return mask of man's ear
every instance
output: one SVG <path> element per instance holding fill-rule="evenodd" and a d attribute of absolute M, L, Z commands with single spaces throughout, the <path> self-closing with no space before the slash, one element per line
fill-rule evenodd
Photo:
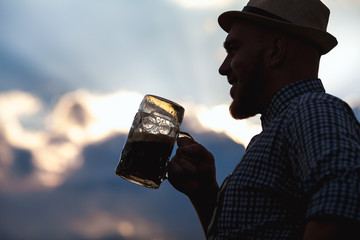
<path fill-rule="evenodd" d="M 275 68 L 281 65 L 285 59 L 287 51 L 287 40 L 285 36 L 280 34 L 274 36 L 272 42 L 271 42 L 269 58 L 269 65 L 271 68 Z"/>

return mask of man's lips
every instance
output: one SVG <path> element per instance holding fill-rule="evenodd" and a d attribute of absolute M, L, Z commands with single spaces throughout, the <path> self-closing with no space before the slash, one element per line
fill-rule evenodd
<path fill-rule="evenodd" d="M 235 83 L 237 82 L 233 83 L 231 88 L 230 91 L 230 95 L 234 100 L 235 94 L 236 96 L 236 91 L 237 87 Z"/>
<path fill-rule="evenodd" d="M 235 86 L 231 87 L 230 91 L 230 95 L 233 99 L 234 97 L 234 93 L 235 95 L 234 91 L 235 91 L 234 87 Z"/>
<path fill-rule="evenodd" d="M 233 77 L 228 77 L 228 83 L 233 86 L 231 87 L 230 91 L 230 95 L 233 99 L 235 95 L 235 89 L 234 85 L 237 81 L 237 79 Z"/>
<path fill-rule="evenodd" d="M 235 78 L 228 78 L 228 82 L 231 86 L 232 85 L 238 80 Z"/>

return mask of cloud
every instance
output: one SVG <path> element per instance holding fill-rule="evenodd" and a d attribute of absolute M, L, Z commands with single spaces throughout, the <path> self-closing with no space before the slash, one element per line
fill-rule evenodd
<path fill-rule="evenodd" d="M 18 190 L 55 187 L 61 185 L 72 172 L 83 165 L 83 151 L 86 146 L 104 141 L 119 134 L 127 134 L 129 130 L 143 96 L 141 93 L 125 91 L 120 91 L 112 93 L 96 93 L 85 90 L 78 90 L 66 94 L 62 96 L 51 111 L 44 114 L 36 115 L 44 111 L 44 105 L 42 101 L 29 93 L 18 91 L 13 91 L 0 94 L 0 144 L 2 180 L 0 186 L 4 189 Z M 188 102 L 180 102 L 186 109 L 183 129 L 185 126 L 190 133 L 199 133 L 214 132 L 226 135 L 237 143 L 246 146 L 254 135 L 260 133 L 261 127 L 258 117 L 241 121 L 235 120 L 229 114 L 228 105 L 223 104 L 212 107 L 208 107 Z M 16 150 L 29 155 L 28 160 L 34 167 L 25 169 L 23 176 L 16 181 L 8 174 L 8 170 L 14 165 Z M 31 118 L 37 122 L 44 122 L 41 128 L 33 129 L 24 124 L 24 119 Z M 358 102 L 354 101 L 351 105 L 358 117 Z M 14 169 L 20 173 L 22 169 Z"/>
<path fill-rule="evenodd" d="M 132 122 L 134 116 L 142 99 L 143 95 L 133 92 L 120 91 L 115 93 L 105 94 L 98 94 L 89 92 L 85 90 L 80 90 L 66 94 L 62 97 L 50 115 L 48 121 L 48 127 L 54 132 L 59 135 L 64 136 L 70 140 L 80 145 L 85 145 L 93 142 L 100 141 L 116 133 L 127 133 Z"/>
<path fill-rule="evenodd" d="M 120 149 L 119 142 L 124 140 L 143 94 L 135 92 L 122 91 L 111 93 L 96 93 L 83 90 L 66 93 L 47 114 L 35 116 L 45 110 L 42 101 L 29 93 L 17 91 L 0 94 L 0 174 L 1 202 L 10 207 L 3 216 L 15 216 L 6 223 L 5 229 L 17 222 L 18 226 L 25 227 L 29 230 L 19 234 L 26 236 L 31 232 L 35 234 L 33 239 L 48 239 L 60 233 L 64 236 L 75 235 L 79 238 L 94 239 L 114 238 L 119 239 L 170 239 L 169 235 L 176 239 L 199 239 L 191 236 L 202 235 L 196 216 L 188 202 L 171 190 L 167 181 L 157 191 L 139 188 L 117 177 L 113 172 Z M 190 133 L 213 153 L 216 159 L 218 179 L 219 183 L 229 174 L 243 154 L 244 148 L 237 143 L 245 143 L 260 130 L 259 122 L 252 120 L 238 121 L 231 119 L 227 105 L 219 105 L 211 108 L 187 102 L 179 102 L 186 110 L 183 128 Z M 24 123 L 22 119 L 32 117 L 36 120 L 45 116 L 42 128 L 33 129 Z M 24 212 L 38 212 L 39 221 L 29 221 L 30 217 L 24 218 Z M 42 231 L 44 219 L 49 219 L 50 230 L 46 233 Z M 16 234 L 16 227 L 11 227 L 9 233 Z M 27 197 L 25 202 L 18 198 L 19 194 Z M 32 193 L 40 189 L 47 189 L 47 191 Z M 190 232 L 178 232 L 183 228 Z M 11 190 L 22 193 L 11 194 Z M 8 126 L 13 127 L 15 136 Z M 18 223 L 17 218 L 25 219 Z M 45 237 L 39 238 L 42 233 Z"/>
<path fill-rule="evenodd" d="M 17 91 L 11 91 L 0 95 L 0 128 L 2 140 L 0 147 L 2 156 L 0 160 L 3 167 L 2 170 L 5 174 L 3 176 L 8 176 L 8 169 L 14 161 L 14 154 L 12 147 L 23 149 L 36 149 L 44 145 L 45 139 L 44 133 L 40 131 L 32 131 L 24 129 L 20 120 L 24 117 L 27 117 L 36 113 L 42 108 L 42 104 L 40 100 L 28 93 Z M 31 185 L 38 181 L 32 177 L 26 180 L 26 185 Z M 8 184 L 8 178 L 6 178 L 1 183 L 2 187 L 10 187 Z"/>
<path fill-rule="evenodd" d="M 223 133 L 230 137 L 233 140 L 238 143 L 246 146 L 254 135 L 260 133 L 261 127 L 259 123 L 257 123 L 250 119 L 244 120 L 239 121 L 232 118 L 229 113 L 229 105 L 219 105 L 212 108 L 204 108 L 198 113 L 197 117 L 200 122 L 206 129 L 220 133 Z"/>
<path fill-rule="evenodd" d="M 22 121 L 26 117 L 30 117 L 43 109 L 42 101 L 29 93 L 18 91 L 7 92 L 0 95 L 0 124 L 1 136 L 0 147 L 2 171 L 6 172 L 14 160 L 14 148 L 22 149 L 30 152 L 32 162 L 35 168 L 30 176 L 17 182 L 1 181 L 1 187 L 8 190 L 30 188 L 54 187 L 60 185 L 72 171 L 80 167 L 83 163 L 82 154 L 83 148 L 90 144 L 101 141 L 112 136 L 117 133 L 123 133 L 127 132 L 142 96 L 136 93 L 122 92 L 101 95 L 79 90 L 65 95 L 61 98 L 55 107 L 47 116 L 41 129 L 34 130 L 25 126 Z M 41 121 L 37 117 L 34 121 Z"/>
<path fill-rule="evenodd" d="M 30 174 L 16 182 L 3 181 L 1 187 L 5 189 L 26 189 L 54 187 L 59 186 L 75 170 L 82 166 L 83 162 L 82 152 L 86 146 L 106 140 L 118 134 L 127 134 L 129 130 L 135 114 L 142 99 L 143 95 L 135 92 L 122 91 L 104 94 L 91 92 L 84 90 L 78 90 L 62 96 L 51 111 L 34 118 L 40 112 L 44 111 L 42 101 L 29 93 L 18 91 L 7 92 L 0 95 L 0 127 L 2 134 L 0 149 L 2 156 L 2 171 L 6 171 L 12 164 L 14 160 L 14 148 L 29 152 L 31 161 L 34 167 Z M 231 118 L 228 112 L 228 107 L 224 105 L 208 108 L 190 103 L 184 103 L 186 109 L 185 121 L 190 131 L 199 132 L 213 131 L 227 135 L 236 142 L 246 145 L 252 136 L 259 131 L 259 126 L 248 121 L 236 121 Z M 43 122 L 43 126 L 33 129 L 24 124 L 22 120 L 33 117 L 35 122 Z"/>
<path fill-rule="evenodd" d="M 74 171 L 83 165 L 83 151 L 86 146 L 104 141 L 119 134 L 127 134 L 129 130 L 143 96 L 141 93 L 125 91 L 120 91 L 112 93 L 96 93 L 85 90 L 78 90 L 62 96 L 51 111 L 44 114 L 36 115 L 44 111 L 44 105 L 42 101 L 29 93 L 18 91 L 13 91 L 0 94 L 0 144 L 2 181 L 0 185 L 3 189 L 12 190 L 51 188 L 61 185 Z M 186 102 L 180 102 L 186 109 L 183 129 L 185 126 L 190 133 L 199 133 L 214 132 L 226 135 L 237 143 L 246 146 L 254 135 L 260 133 L 261 127 L 258 117 L 241 121 L 235 120 L 229 114 L 228 105 L 223 104 L 212 107 Z M 29 155 L 28 159 L 34 168 L 20 169 L 14 168 L 19 173 L 24 173 L 16 182 L 7 172 L 14 165 L 15 154 L 20 151 Z M 31 118 L 37 122 L 44 122 L 41 128 L 33 129 L 24 124 L 24 119 Z M 358 104 L 355 100 L 351 105 L 358 117 Z"/>

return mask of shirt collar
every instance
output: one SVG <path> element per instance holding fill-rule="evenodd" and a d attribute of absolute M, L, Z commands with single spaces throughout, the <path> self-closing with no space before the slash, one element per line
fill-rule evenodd
<path fill-rule="evenodd" d="M 278 115 L 285 109 L 286 109 L 294 98 L 308 92 L 326 92 L 320 79 L 309 79 L 307 80 L 303 80 L 294 82 L 286 86 L 278 91 L 271 99 L 269 103 L 262 113 L 261 118 L 261 123 L 263 129 Z"/>

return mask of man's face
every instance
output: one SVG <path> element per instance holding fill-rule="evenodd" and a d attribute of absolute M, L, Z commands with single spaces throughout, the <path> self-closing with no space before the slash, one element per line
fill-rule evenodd
<path fill-rule="evenodd" d="M 223 63 L 218 70 L 221 75 L 227 76 L 228 81 L 232 86 L 230 94 L 233 99 L 233 101 L 230 107 L 230 112 L 234 119 L 244 119 L 255 115 L 261 111 L 263 107 L 262 98 L 263 93 L 266 87 L 266 80 L 263 69 L 264 65 L 264 60 L 266 41 L 266 34 L 261 28 L 244 22 L 236 22 L 232 26 L 224 43 L 224 46 L 227 52 L 227 56 Z"/>

